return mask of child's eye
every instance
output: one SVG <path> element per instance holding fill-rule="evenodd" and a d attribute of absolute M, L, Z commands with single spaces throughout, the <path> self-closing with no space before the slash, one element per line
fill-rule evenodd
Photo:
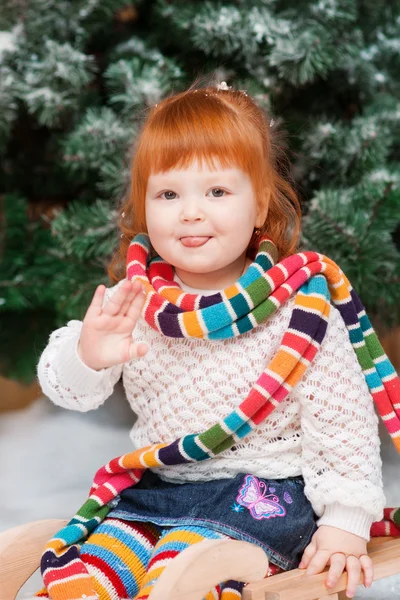
<path fill-rule="evenodd" d="M 225 190 L 224 190 L 220 188 L 214 188 L 211 190 L 212 192 L 216 191 L 221 193 L 224 194 L 226 193 Z M 213 196 L 216 197 L 222 197 L 222 195 L 216 195 L 218 196 Z"/>
<path fill-rule="evenodd" d="M 164 194 L 175 194 L 176 196 L 176 193 L 172 191 L 166 191 L 161 194 L 161 196 L 162 198 Z M 176 198 L 174 198 L 168 197 L 164 198 L 167 200 L 172 200 Z"/>

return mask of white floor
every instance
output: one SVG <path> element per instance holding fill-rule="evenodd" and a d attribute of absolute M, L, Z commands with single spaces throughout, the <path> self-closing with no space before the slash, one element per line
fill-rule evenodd
<path fill-rule="evenodd" d="M 96 411 L 81 413 L 59 409 L 44 397 L 23 411 L 19 412 L 2 414 L 0 421 L 0 531 L 31 521 L 48 518 L 70 518 L 86 499 L 93 476 L 97 469 L 113 457 L 131 451 L 128 432 L 134 421 L 134 416 L 123 397 L 119 384 L 114 394 Z M 384 464 L 384 482 L 388 506 L 400 506 L 400 458 L 382 427 L 382 456 Z M 400 576 L 394 576 L 374 583 L 370 591 L 360 587 L 355 599 L 382 600 L 400 598 Z M 38 571 L 22 589 L 17 600 L 26 600 L 42 586 Z"/>

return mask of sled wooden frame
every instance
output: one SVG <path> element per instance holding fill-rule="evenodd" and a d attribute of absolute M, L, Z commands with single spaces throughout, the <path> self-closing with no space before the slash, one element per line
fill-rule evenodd
<path fill-rule="evenodd" d="M 242 593 L 242 600 L 344 600 L 347 578 L 346 572 L 342 575 L 336 587 L 329 590 L 325 587 L 326 572 L 306 577 L 304 570 L 296 569 L 263 579 L 269 561 L 261 548 L 247 542 L 223 539 L 221 540 L 206 540 L 188 548 L 174 559 L 161 576 L 158 584 L 151 594 L 149 600 L 202 600 L 204 594 L 216 584 L 227 579 L 235 579 L 247 582 Z M 56 532 L 67 524 L 66 520 L 51 519 L 38 521 L 15 527 L 0 534 L 0 600 L 15 600 L 19 590 L 39 566 L 41 554 L 46 543 Z M 372 539 L 368 546 L 368 550 L 374 565 L 374 581 L 386 577 L 400 573 L 400 538 L 381 537 Z"/>

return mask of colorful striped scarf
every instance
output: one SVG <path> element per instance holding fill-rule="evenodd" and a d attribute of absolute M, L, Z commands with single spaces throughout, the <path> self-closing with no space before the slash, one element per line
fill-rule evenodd
<path fill-rule="evenodd" d="M 127 254 L 127 279 L 142 281 L 146 290 L 146 299 L 142 315 L 149 325 L 166 336 L 181 338 L 225 339 L 241 335 L 266 321 L 295 293 L 295 302 L 288 328 L 284 335 L 279 349 L 241 404 L 226 417 L 204 432 L 187 435 L 173 442 L 153 445 L 114 459 L 97 472 L 88 499 L 69 523 L 49 541 L 42 557 L 41 570 L 47 591 L 37 595 L 48 595 L 54 600 L 85 598 L 89 600 L 98 599 L 91 576 L 80 559 L 80 547 L 112 508 L 108 504 L 123 490 L 138 483 L 146 469 L 206 460 L 217 455 L 248 435 L 288 396 L 314 358 L 325 336 L 332 301 L 340 312 L 348 330 L 349 336 L 374 401 L 398 451 L 400 452 L 400 380 L 383 350 L 360 301 L 348 280 L 337 264 L 325 256 L 315 252 L 303 252 L 292 255 L 279 262 L 276 247 L 267 236 L 260 239 L 254 260 L 237 282 L 220 292 L 207 296 L 185 293 L 173 279 L 174 268 L 158 256 L 150 258 L 151 245 L 148 235 L 140 234 L 132 241 Z M 371 533 L 377 535 L 400 535 L 400 510 L 386 509 L 384 520 L 373 525 Z"/>

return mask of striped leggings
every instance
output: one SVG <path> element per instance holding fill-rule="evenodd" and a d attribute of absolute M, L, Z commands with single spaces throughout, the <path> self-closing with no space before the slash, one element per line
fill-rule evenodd
<path fill-rule="evenodd" d="M 205 539 L 220 539 L 229 537 L 204 527 L 195 526 L 163 527 L 154 524 L 129 521 L 116 518 L 106 518 L 82 546 L 80 556 L 95 581 L 95 588 L 100 600 L 119 600 L 123 599 L 146 600 L 157 580 L 170 560 L 189 546 Z M 220 584 L 207 593 L 204 600 L 239 600 L 244 584 L 231 580 Z M 276 574 L 280 569 L 274 565 L 270 564 L 268 575 Z"/>

